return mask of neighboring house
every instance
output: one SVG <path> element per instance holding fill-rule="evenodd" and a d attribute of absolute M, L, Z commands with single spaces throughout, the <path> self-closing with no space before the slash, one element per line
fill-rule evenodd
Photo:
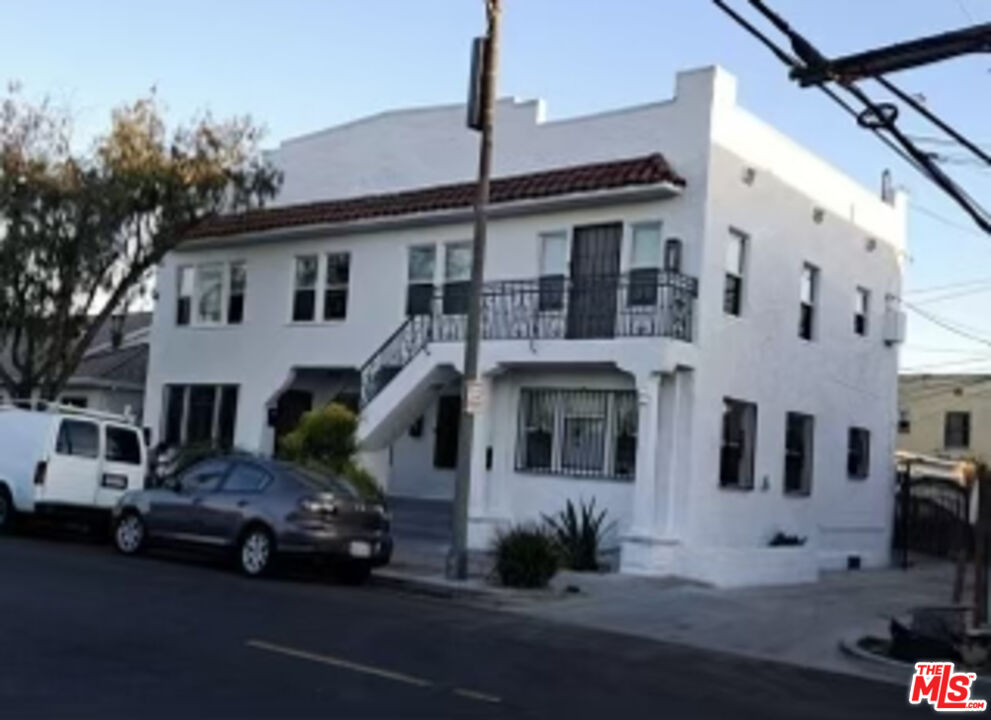
<path fill-rule="evenodd" d="M 900 193 L 881 199 L 737 106 L 735 79 L 713 67 L 678 74 L 675 97 L 665 102 L 558 121 L 544 121 L 541 104 L 499 101 L 482 320 L 480 411 L 475 417 L 469 543 L 487 549 L 497 529 L 562 509 L 567 500 L 595 500 L 616 522 L 622 572 L 683 575 L 724 585 L 812 580 L 820 567 L 879 566 L 889 561 L 900 317 L 889 298 L 899 295 L 907 208 Z M 145 407 L 153 435 L 167 443 L 215 439 L 269 454 L 303 411 L 336 398 L 361 406 L 360 441 L 365 461 L 393 495 L 446 499 L 453 496 L 477 147 L 478 136 L 464 128 L 463 106 L 390 112 L 285 143 L 271 155 L 287 174 L 279 206 L 202 225 L 160 268 Z M 801 548 L 768 547 L 778 531 L 808 538 Z"/>
<path fill-rule="evenodd" d="M 945 458 L 991 460 L 991 384 L 991 374 L 906 374 L 899 377 L 899 409 L 897 446 L 899 450 L 930 454 Z"/>
<path fill-rule="evenodd" d="M 128 415 L 140 421 L 142 417 L 148 359 L 148 341 L 152 316 L 150 312 L 129 313 L 118 328 L 114 329 L 112 320 L 100 328 L 72 378 L 68 381 L 57 402 L 100 411 Z M 0 403 L 7 400 L 5 392 L 0 386 Z"/>

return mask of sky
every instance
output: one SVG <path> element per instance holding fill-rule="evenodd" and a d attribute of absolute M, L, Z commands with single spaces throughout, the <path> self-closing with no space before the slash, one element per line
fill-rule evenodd
<path fill-rule="evenodd" d="M 78 136 L 87 139 L 106 127 L 110 109 L 155 87 L 173 119 L 184 119 L 206 109 L 218 116 L 249 114 L 268 129 L 265 145 L 391 108 L 464 101 L 469 39 L 484 29 L 483 0 L 170 0 L 166 3 L 143 0 L 0 0 L 4 42 L 0 44 L 0 81 L 18 81 L 30 97 L 47 96 L 74 109 Z M 885 167 L 912 196 L 904 297 L 924 312 L 972 336 L 968 339 L 910 310 L 907 342 L 902 349 L 902 369 L 930 372 L 991 372 L 991 238 L 978 231 L 948 199 L 815 90 L 801 90 L 788 80 L 783 65 L 706 0 L 505 0 L 499 86 L 501 96 L 544 97 L 552 119 L 670 98 L 677 70 L 719 63 L 738 77 L 740 103 L 869 187 L 877 187 Z M 827 55 L 837 55 L 991 20 L 991 0 L 767 0 Z M 991 143 L 991 57 L 972 56 L 891 77 L 977 142 Z M 953 166 L 957 179 L 991 207 L 991 174 L 976 167 Z M 927 124 L 906 115 L 903 126 L 915 135 L 933 135 Z M 864 87 L 880 97 L 881 91 L 867 83 Z"/>

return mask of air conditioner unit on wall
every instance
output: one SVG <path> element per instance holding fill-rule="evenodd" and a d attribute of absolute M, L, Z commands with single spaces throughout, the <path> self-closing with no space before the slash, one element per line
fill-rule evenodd
<path fill-rule="evenodd" d="M 884 315 L 882 333 L 885 344 L 889 346 L 903 343 L 905 339 L 906 329 L 906 316 L 904 312 L 896 308 L 886 308 Z"/>

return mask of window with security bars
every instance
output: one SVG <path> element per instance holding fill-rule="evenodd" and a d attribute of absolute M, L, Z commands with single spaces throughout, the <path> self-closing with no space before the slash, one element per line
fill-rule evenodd
<path fill-rule="evenodd" d="M 630 391 L 551 389 L 525 388 L 521 390 L 516 466 L 518 471 L 584 477 L 632 479 L 635 473 L 638 417 L 637 393 Z"/>

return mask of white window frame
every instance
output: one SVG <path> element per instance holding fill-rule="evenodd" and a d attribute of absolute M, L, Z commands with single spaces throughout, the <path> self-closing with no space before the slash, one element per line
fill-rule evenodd
<path fill-rule="evenodd" d="M 804 261 L 801 268 L 800 279 L 800 297 L 799 338 L 808 342 L 813 342 L 817 340 L 819 333 L 819 298 L 821 290 L 821 272 L 819 267 L 809 262 Z M 811 309 L 810 325 L 808 338 L 801 334 L 802 324 L 802 310 L 807 304 Z M 806 304 L 803 294 L 806 271 L 810 272 L 810 281 L 809 285 L 810 299 Z"/>
<path fill-rule="evenodd" d="M 745 232 L 734 227 L 730 227 L 724 253 L 723 264 L 723 314 L 732 317 L 742 317 L 745 313 L 746 301 L 748 285 L 747 280 L 747 269 L 750 250 L 750 236 Z M 738 293 L 737 312 L 733 313 L 727 310 L 725 301 L 726 287 L 729 275 L 733 277 L 738 281 Z M 732 272 L 728 266 L 730 243 L 739 242 L 739 256 L 736 270 Z"/>
<path fill-rule="evenodd" d="M 225 287 L 223 313 L 224 323 L 230 325 L 239 325 L 244 324 L 246 317 L 248 282 L 247 276 L 248 268 L 246 260 L 233 260 L 227 263 L 224 283 Z M 231 300 L 234 296 L 233 285 L 234 269 L 237 265 L 243 269 L 244 283 L 244 287 L 240 294 L 242 299 L 241 318 L 239 322 L 233 323 L 230 320 L 230 306 Z"/>
<path fill-rule="evenodd" d="M 858 286 L 855 291 L 855 303 L 854 326 L 855 334 L 862 337 L 867 337 L 870 333 L 871 290 L 862 286 Z M 857 319 L 862 315 L 863 317 L 863 331 L 859 332 L 856 327 Z"/>
<path fill-rule="evenodd" d="M 320 297 L 324 271 L 321 260 L 324 255 L 319 252 L 298 253 L 292 257 L 290 268 L 291 277 L 289 298 L 288 319 L 290 324 L 297 325 L 315 325 L 321 323 L 322 302 Z M 296 294 L 298 290 L 312 290 L 314 294 L 313 307 L 313 316 L 309 319 L 295 319 L 295 306 Z M 297 286 L 299 260 L 313 258 L 316 263 L 316 272 L 312 287 L 302 287 Z"/>
<path fill-rule="evenodd" d="M 660 271 L 664 269 L 664 259 L 663 220 L 650 220 L 638 221 L 630 224 L 629 255 L 627 265 L 627 273 L 639 269 L 656 269 Z M 636 244 L 638 230 L 657 229 L 657 256 L 656 263 L 650 264 L 639 264 L 636 260 Z"/>
<path fill-rule="evenodd" d="M 322 256 L 322 267 L 318 269 L 318 278 L 321 290 L 318 299 L 318 319 L 324 323 L 339 323 L 346 322 L 349 317 L 351 296 L 350 285 L 352 262 L 352 254 L 350 250 L 335 250 L 326 252 Z M 331 290 L 338 291 L 343 290 L 345 294 L 345 312 L 343 317 L 326 318 L 326 293 Z M 348 281 L 344 283 L 330 283 L 328 268 L 330 256 L 343 256 L 347 257 L 348 275 Z"/>
<path fill-rule="evenodd" d="M 248 285 L 247 275 L 248 265 L 245 259 L 234 259 L 230 260 L 218 259 L 178 265 L 176 269 L 176 297 L 174 305 L 175 321 L 177 327 L 181 327 L 205 329 L 229 326 L 236 327 L 245 322 Z M 206 320 L 201 319 L 199 311 L 200 287 L 200 274 L 203 268 L 219 267 L 221 275 L 220 310 L 218 321 Z M 242 309 L 242 323 L 229 323 L 229 305 L 231 294 L 231 268 L 236 265 L 244 266 L 245 276 L 244 307 Z M 182 295 L 182 284 L 183 274 L 186 270 L 192 273 L 192 282 L 190 299 L 189 321 L 185 324 L 178 324 L 178 306 L 180 298 L 188 296 Z"/>
<path fill-rule="evenodd" d="M 189 327 L 194 325 L 195 311 L 196 287 L 196 265 L 192 264 L 184 264 L 176 266 L 176 278 L 175 282 L 176 296 L 174 305 L 175 321 L 176 326 L 181 327 Z M 183 299 L 188 299 L 189 306 L 188 311 L 188 316 L 185 323 L 179 323 L 179 302 Z M 183 288 L 185 275 L 188 271 L 191 276 L 189 294 L 184 294 Z"/>

